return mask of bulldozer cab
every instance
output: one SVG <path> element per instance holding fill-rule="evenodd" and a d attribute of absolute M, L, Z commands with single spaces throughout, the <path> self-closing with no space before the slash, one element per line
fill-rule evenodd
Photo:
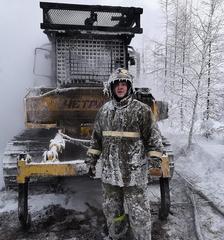
<path fill-rule="evenodd" d="M 48 78 L 46 86 L 30 90 L 25 99 L 26 115 L 26 126 L 29 128 L 63 128 L 70 132 L 72 131 L 75 135 L 79 135 L 83 125 L 93 124 L 97 110 L 108 100 L 107 96 L 103 95 L 103 87 L 112 71 L 119 67 L 129 68 L 129 66 L 135 64 L 134 56 L 136 52 L 129 45 L 135 34 L 143 32 L 140 26 L 140 16 L 143 11 L 141 8 L 128 7 L 117 7 L 93 5 L 59 4 L 44 2 L 40 2 L 40 6 L 43 11 L 43 21 L 40 26 L 49 39 L 50 44 L 44 47 L 38 48 L 35 51 L 34 74 Z M 140 73 L 138 68 L 134 73 Z M 42 62 L 40 65 L 38 60 Z"/>
<path fill-rule="evenodd" d="M 45 3 L 41 2 L 40 5 L 43 11 L 43 23 L 41 23 L 41 27 L 47 35 L 52 44 L 52 48 L 55 54 L 55 63 L 56 87 L 64 87 L 91 86 L 100 86 L 105 81 L 107 81 L 111 72 L 118 67 L 123 67 L 128 68 L 128 63 L 130 60 L 128 52 L 128 46 L 135 33 L 143 33 L 140 24 L 140 16 L 142 13 L 142 8 L 129 8 L 119 7 L 84 5 Z"/>

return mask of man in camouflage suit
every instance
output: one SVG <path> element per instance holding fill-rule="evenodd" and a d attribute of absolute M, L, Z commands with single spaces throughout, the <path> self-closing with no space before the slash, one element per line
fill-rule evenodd
<path fill-rule="evenodd" d="M 132 77 L 126 69 L 120 68 L 112 73 L 107 84 L 107 90 L 110 94 L 111 100 L 101 107 L 96 117 L 94 128 L 91 141 L 91 145 L 87 153 L 89 157 L 87 163 L 90 167 L 90 171 L 94 176 L 95 172 L 95 166 L 99 158 L 102 164 L 103 211 L 107 220 L 110 239 L 116 240 L 120 239 L 151 240 L 151 220 L 149 200 L 146 195 L 146 190 L 148 178 L 148 161 L 151 156 L 161 157 L 162 147 L 161 135 L 153 116 L 149 106 L 133 98 L 133 86 Z M 131 231 L 131 236 L 128 235 Z"/>

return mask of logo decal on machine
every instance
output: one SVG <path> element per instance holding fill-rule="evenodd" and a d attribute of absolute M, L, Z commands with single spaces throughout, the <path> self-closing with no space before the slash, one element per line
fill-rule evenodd
<path fill-rule="evenodd" d="M 101 99 L 92 99 L 88 100 L 76 99 L 65 99 L 63 105 L 64 108 L 70 109 L 75 110 L 73 109 L 82 110 L 88 110 L 86 109 L 94 110 L 98 110 L 105 102 L 105 100 Z"/>

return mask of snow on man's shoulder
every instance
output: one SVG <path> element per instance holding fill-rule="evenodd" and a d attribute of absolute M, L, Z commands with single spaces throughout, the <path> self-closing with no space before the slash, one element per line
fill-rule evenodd
<path fill-rule="evenodd" d="M 109 110 L 114 108 L 113 103 L 113 101 L 111 100 L 107 102 L 99 109 L 102 110 Z"/>
<path fill-rule="evenodd" d="M 149 111 L 151 110 L 150 106 L 136 99 L 134 99 L 133 102 L 135 105 L 144 110 Z"/>

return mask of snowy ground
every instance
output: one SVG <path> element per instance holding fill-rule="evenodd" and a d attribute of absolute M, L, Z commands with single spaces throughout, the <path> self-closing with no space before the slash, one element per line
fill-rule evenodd
<path fill-rule="evenodd" d="M 6 192 L 2 192 L 1 196 L 0 217 L 0 240 L 23 239 L 34 239 L 38 240 L 47 239 L 57 240 L 62 239 L 85 240 L 104 240 L 105 228 L 105 221 L 101 207 L 101 191 L 100 182 L 86 178 L 80 178 L 68 182 L 62 185 L 68 187 L 59 188 L 54 192 L 46 192 L 41 194 L 31 189 L 29 200 L 29 209 L 32 219 L 32 223 L 31 228 L 27 231 L 22 231 L 18 220 L 17 211 L 17 193 L 14 191 Z M 172 209 L 173 215 L 170 215 L 168 221 L 160 221 L 158 218 L 159 189 L 157 184 L 150 185 L 148 191 L 151 200 L 152 226 L 152 240 L 172 240 L 187 239 L 195 240 L 193 228 L 192 214 L 188 207 L 184 207 L 177 205 L 182 202 L 188 203 L 187 197 L 177 176 L 175 174 L 171 186 L 172 190 L 171 197 L 173 204 Z"/>
<path fill-rule="evenodd" d="M 29 204 L 29 210 L 32 216 L 33 228 L 27 233 L 23 233 L 19 227 L 19 223 L 17 217 L 17 192 L 13 191 L 6 192 L 1 190 L 0 195 L 0 239 L 67 239 L 86 240 L 103 239 L 98 233 L 103 232 L 105 221 L 102 214 L 101 205 L 102 200 L 100 184 L 99 180 L 93 181 L 87 178 L 78 178 L 66 183 L 63 188 L 43 193 L 40 191 L 30 191 Z M 149 187 L 149 195 L 152 201 L 153 235 L 153 240 L 169 240 L 173 239 L 194 240 L 192 210 L 183 186 L 183 181 L 179 178 L 178 174 L 180 174 L 196 188 L 203 192 L 211 201 L 218 205 L 219 210 L 224 212 L 224 140 L 207 140 L 203 138 L 194 138 L 195 143 L 191 152 L 186 153 L 185 149 L 186 143 L 186 137 L 182 136 L 174 136 L 167 134 L 173 145 L 175 156 L 175 168 L 176 172 L 171 183 L 171 198 L 173 215 L 170 215 L 167 222 L 162 222 L 158 220 L 157 212 L 158 208 L 158 187 L 152 186 Z M 204 240 L 224 240 L 223 234 L 224 230 L 224 218 L 213 214 L 213 209 L 209 210 L 205 201 L 197 198 L 199 216 L 202 227 L 202 235 L 204 235 Z M 17 237 L 12 238 L 15 234 Z"/>
<path fill-rule="evenodd" d="M 184 149 L 185 144 L 183 140 L 182 143 L 179 137 L 178 142 L 180 145 L 173 144 L 175 148 L 176 155 L 176 159 L 175 166 L 177 171 L 183 175 L 187 179 L 198 189 L 203 192 L 206 196 L 217 204 L 224 213 L 224 157 L 224 138 L 223 141 L 212 139 L 214 140 L 210 140 L 203 138 L 197 138 L 191 152 L 187 153 Z"/>
<path fill-rule="evenodd" d="M 174 150 L 176 156 L 175 167 L 176 173 L 181 175 L 195 191 L 192 192 L 192 196 L 195 200 L 195 208 L 198 228 L 199 228 L 199 239 L 208 240 L 224 240 L 224 180 L 224 140 L 223 136 L 215 139 L 208 139 L 200 137 L 194 137 L 194 144 L 190 152 L 186 152 L 186 138 L 179 136 L 178 141 L 178 146 L 177 143 L 176 138 L 171 138 L 173 142 Z M 205 196 L 202 199 L 200 196 L 201 194 Z M 215 206 L 216 210 L 212 207 Z"/>

